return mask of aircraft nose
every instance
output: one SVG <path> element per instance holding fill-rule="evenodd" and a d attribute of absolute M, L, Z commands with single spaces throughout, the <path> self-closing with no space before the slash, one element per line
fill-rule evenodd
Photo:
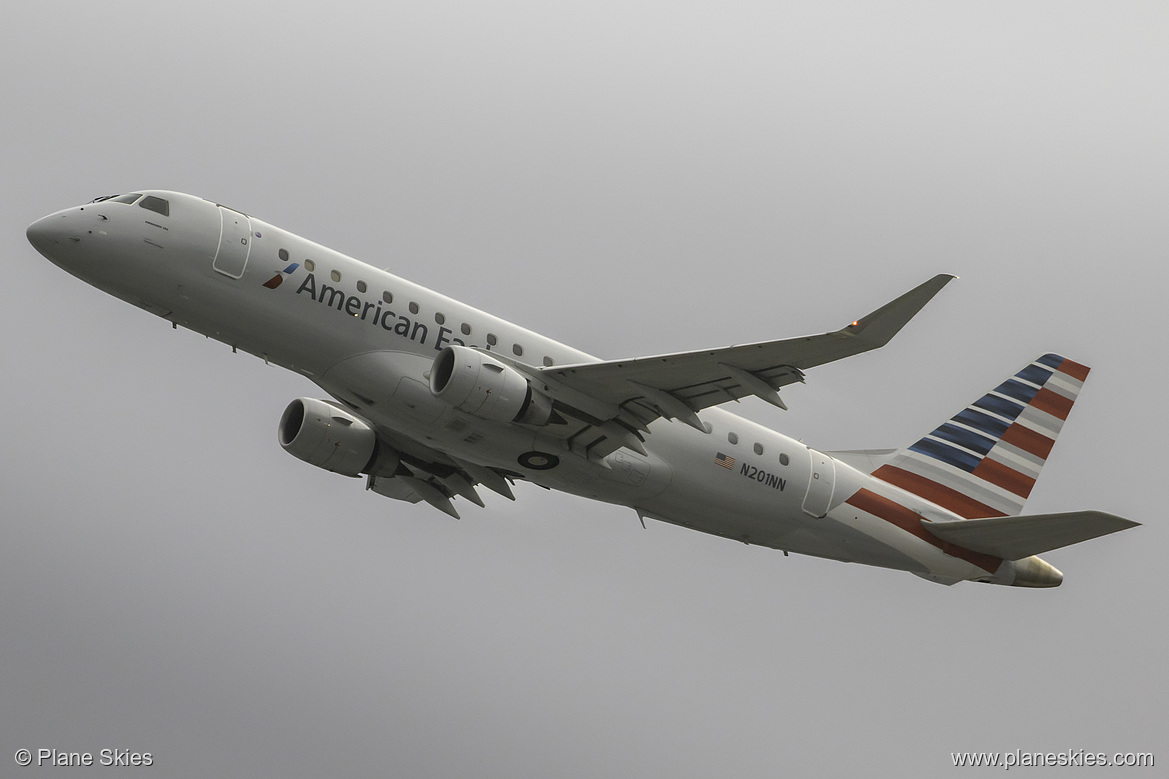
<path fill-rule="evenodd" d="M 63 241 L 67 240 L 63 215 L 54 215 L 42 218 L 29 225 L 26 231 L 26 236 L 33 247 L 44 256 L 51 259 L 56 247 L 60 245 Z"/>

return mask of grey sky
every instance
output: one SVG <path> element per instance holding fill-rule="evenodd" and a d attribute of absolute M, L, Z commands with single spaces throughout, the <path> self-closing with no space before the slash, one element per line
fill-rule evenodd
<path fill-rule="evenodd" d="M 1169 762 L 1164 562 L 1169 536 L 1161 510 L 1166 364 L 1158 327 L 1167 276 L 1169 9 L 1161 2 L 612 3 L 130 3 L 24 3 L 6 11 L 0 42 L 4 285 L 0 453 L 0 775 L 106 775 L 98 769 L 15 769 L 16 749 L 151 751 L 156 776 L 941 776 L 955 751 L 1152 751 Z M 824 449 L 896 446 L 912 440 L 1042 352 L 1059 351 L 1094 370 L 1027 508 L 1035 512 L 1097 507 L 1147 523 L 1141 528 L 1046 555 L 1067 577 L 1057 591 L 933 585 L 905 574 L 775 553 L 656 523 L 643 531 L 634 513 L 526 486 L 455 523 L 432 509 L 385 500 L 283 454 L 274 434 L 283 406 L 311 384 L 107 297 L 42 260 L 23 238 L 29 221 L 95 196 L 149 187 L 184 190 L 220 201 L 605 358 L 631 356 L 833 330 L 939 271 L 960 275 L 888 348 L 819 369 L 785 395 L 790 413 L 744 402 L 742 412 Z"/>

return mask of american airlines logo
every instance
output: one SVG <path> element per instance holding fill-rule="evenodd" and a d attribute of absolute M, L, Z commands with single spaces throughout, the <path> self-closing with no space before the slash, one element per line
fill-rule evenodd
<path fill-rule="evenodd" d="M 266 288 L 275 289 L 280 286 L 283 281 L 284 275 L 290 275 L 299 267 L 299 263 L 293 262 L 286 267 L 283 271 L 277 273 L 270 279 L 262 285 Z"/>
<path fill-rule="evenodd" d="M 352 318 L 426 346 L 430 332 L 428 325 L 384 307 L 381 298 L 372 302 L 347 293 L 343 290 L 323 283 L 318 287 L 314 273 L 308 272 L 296 291 L 297 295 L 304 294 L 315 302 Z M 434 341 L 434 350 L 441 351 L 448 343 L 476 348 L 476 344 L 467 344 L 450 329 L 441 325 Z M 263 286 L 279 286 L 281 273 Z M 288 274 L 297 267 L 295 263 L 283 272 Z"/>

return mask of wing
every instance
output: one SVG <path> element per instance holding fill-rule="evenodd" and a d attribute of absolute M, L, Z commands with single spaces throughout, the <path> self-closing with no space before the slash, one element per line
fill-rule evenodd
<path fill-rule="evenodd" d="M 606 455 L 624 446 L 645 455 L 643 444 L 650 423 L 660 418 L 679 419 L 704 431 L 695 411 L 753 394 L 784 408 L 777 389 L 802 378 L 806 369 L 885 345 L 953 276 L 939 275 L 841 330 L 814 336 L 644 358 L 544 368 L 518 363 L 492 351 L 491 358 L 511 365 L 552 400 L 554 413 L 549 424 L 535 428 L 537 449 L 567 450 L 604 465 Z M 470 463 L 403 436 L 373 420 L 379 434 L 401 457 L 391 468 L 368 476 L 367 488 L 387 497 L 412 502 L 424 501 L 455 518 L 459 516 L 450 500 L 457 496 L 483 506 L 475 487 L 482 486 L 514 500 L 508 481 L 523 476 Z M 330 369 L 317 383 L 347 407 L 364 414 L 360 391 L 376 397 L 380 387 L 397 386 L 402 375 L 425 374 L 431 363 L 417 356 L 395 355 L 388 364 L 384 352 L 359 354 Z"/>
<path fill-rule="evenodd" d="M 883 346 L 955 276 L 940 274 L 844 328 L 824 334 L 715 349 L 631 359 L 526 370 L 544 385 L 559 411 L 586 424 L 582 427 L 570 424 L 569 447 L 595 459 L 625 445 L 638 450 L 649 423 L 659 418 L 677 419 L 703 430 L 695 411 L 752 395 L 785 409 L 777 389 L 794 382 L 802 382 L 807 369 Z"/>

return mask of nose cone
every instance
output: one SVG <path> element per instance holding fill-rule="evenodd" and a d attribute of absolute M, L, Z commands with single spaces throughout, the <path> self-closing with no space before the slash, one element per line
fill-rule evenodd
<path fill-rule="evenodd" d="M 68 270 L 70 265 L 76 260 L 81 249 L 82 235 L 85 231 L 84 226 L 79 218 L 79 214 L 69 210 L 55 213 L 38 220 L 27 227 L 26 235 L 31 245 L 41 254 L 55 264 Z"/>
<path fill-rule="evenodd" d="M 101 215 L 84 213 L 84 208 L 74 208 L 52 214 L 36 221 L 26 228 L 26 235 L 31 245 L 43 256 L 66 271 L 77 275 L 77 271 L 91 266 L 101 243 L 107 242 L 107 234 L 98 226 Z"/>
<path fill-rule="evenodd" d="M 36 250 L 49 259 L 53 259 L 52 255 L 55 246 L 59 246 L 60 242 L 64 240 L 62 218 L 56 215 L 52 215 L 36 221 L 27 227 L 26 234 L 29 241 Z"/>

